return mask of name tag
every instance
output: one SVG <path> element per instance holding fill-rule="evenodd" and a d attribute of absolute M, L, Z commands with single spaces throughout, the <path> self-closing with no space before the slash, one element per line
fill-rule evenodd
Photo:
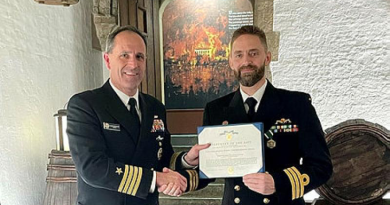
<path fill-rule="evenodd" d="M 120 125 L 118 124 L 103 122 L 103 129 L 107 130 L 116 131 L 120 131 Z"/>

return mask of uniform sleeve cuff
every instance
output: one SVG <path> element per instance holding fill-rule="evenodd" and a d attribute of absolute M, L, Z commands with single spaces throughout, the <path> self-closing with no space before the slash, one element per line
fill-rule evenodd
<path fill-rule="evenodd" d="M 150 193 L 154 193 L 156 186 L 156 173 L 157 172 L 153 171 L 153 177 L 149 192 Z"/>
<path fill-rule="evenodd" d="M 185 169 L 195 169 L 199 166 L 194 166 L 187 163 L 185 159 L 185 156 L 188 154 L 187 153 L 183 154 L 183 155 L 181 159 L 182 165 Z"/>

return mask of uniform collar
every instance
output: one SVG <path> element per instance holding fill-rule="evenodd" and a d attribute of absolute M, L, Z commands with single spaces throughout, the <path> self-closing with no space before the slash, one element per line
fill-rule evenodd
<path fill-rule="evenodd" d="M 255 110 L 257 110 L 261 101 L 262 98 L 265 92 L 266 87 L 268 82 L 266 79 L 265 82 L 252 96 L 247 95 L 242 89 L 240 85 L 240 91 L 242 98 L 243 102 L 245 102 L 247 98 L 252 97 L 256 99 L 257 103 L 255 107 Z"/>
<path fill-rule="evenodd" d="M 109 82 L 114 91 L 118 96 L 124 105 L 129 109 L 129 107 L 128 103 L 130 98 L 134 98 L 136 100 L 137 104 L 137 108 L 139 109 L 139 93 L 138 88 L 134 96 L 129 96 L 124 93 L 114 86 L 110 78 Z"/>

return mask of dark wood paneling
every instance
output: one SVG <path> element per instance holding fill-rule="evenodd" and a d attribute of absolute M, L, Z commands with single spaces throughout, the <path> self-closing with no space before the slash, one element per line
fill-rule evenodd
<path fill-rule="evenodd" d="M 202 123 L 203 115 L 203 110 L 198 109 L 200 110 L 167 110 L 167 118 L 168 130 L 169 130 L 171 134 L 193 134 L 197 133 L 197 128 L 198 126 L 202 126 L 203 122 Z"/>
<path fill-rule="evenodd" d="M 130 25 L 135 26 L 138 28 L 137 21 L 137 1 L 135 0 L 129 0 L 128 8 L 129 14 L 128 12 L 129 23 Z"/>
<path fill-rule="evenodd" d="M 147 36 L 147 66 L 146 70 L 145 77 L 141 83 L 140 88 L 141 91 L 148 94 L 153 96 L 160 100 L 162 100 L 161 76 L 160 59 L 159 22 L 159 2 L 151 0 L 119 0 L 120 21 L 121 21 L 120 25 L 131 25 L 137 27 L 141 31 Z"/>
<path fill-rule="evenodd" d="M 119 15 L 120 13 L 119 17 L 120 23 L 121 26 L 125 25 L 129 25 L 129 4 L 127 0 L 119 0 Z"/>
<path fill-rule="evenodd" d="M 154 59 L 155 65 L 154 69 L 155 73 L 155 84 L 154 82 L 155 90 L 155 97 L 161 101 L 162 99 L 162 84 L 161 79 L 162 75 L 161 68 L 162 70 L 161 59 L 160 47 L 160 43 L 159 16 L 159 10 L 160 6 L 159 1 L 152 1 L 152 10 L 154 15 L 152 16 L 154 24 L 152 30 L 153 28 L 152 32 L 154 33 L 154 40 L 153 45 L 155 45 L 154 54 Z"/>
<path fill-rule="evenodd" d="M 155 76 L 156 63 L 154 58 L 155 52 L 159 45 L 155 45 L 154 40 L 155 36 L 159 34 L 153 33 L 153 27 L 159 22 L 154 22 L 153 20 L 153 16 L 158 14 L 159 13 L 155 14 L 153 12 L 153 0 L 144 0 L 143 5 L 139 5 L 139 9 L 145 9 L 146 13 L 144 13 L 143 17 L 142 17 L 145 24 L 145 31 L 148 35 L 148 55 L 147 76 L 147 81 L 141 86 L 146 86 L 145 92 L 155 97 L 156 97 L 156 90 L 155 86 L 156 82 L 156 74 Z"/>

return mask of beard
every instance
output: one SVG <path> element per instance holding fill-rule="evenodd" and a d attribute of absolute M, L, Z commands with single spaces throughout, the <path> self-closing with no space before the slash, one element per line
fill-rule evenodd
<path fill-rule="evenodd" d="M 242 86 L 251 87 L 261 80 L 264 76 L 265 70 L 265 63 L 263 63 L 263 65 L 259 67 L 252 65 L 243 66 L 239 67 L 238 71 L 234 70 L 234 74 L 236 78 Z M 244 69 L 251 69 L 255 71 L 250 73 L 241 74 L 241 71 Z"/>

